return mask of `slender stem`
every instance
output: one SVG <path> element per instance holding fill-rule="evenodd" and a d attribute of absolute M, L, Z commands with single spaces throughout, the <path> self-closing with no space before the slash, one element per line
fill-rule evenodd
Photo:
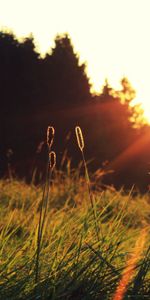
<path fill-rule="evenodd" d="M 85 159 L 84 153 L 82 149 L 81 154 L 82 152 L 82 157 L 84 165 L 85 173 L 86 181 L 88 189 L 89 196 L 91 205 L 94 218 L 95 222 L 95 228 L 97 236 L 98 241 L 100 241 L 99 233 L 98 228 L 97 217 L 95 209 L 95 206 L 93 200 L 93 196 L 91 191 L 90 182 L 88 171 L 87 165 Z"/>
<path fill-rule="evenodd" d="M 49 177 L 49 159 L 47 163 L 46 174 L 46 178 L 43 190 L 42 201 L 41 199 L 40 209 L 40 213 L 38 227 L 37 245 L 36 258 L 35 275 L 35 283 L 37 284 L 39 280 L 39 260 L 41 248 L 42 231 L 44 225 L 43 212 L 44 203 L 47 197 L 48 197 L 48 191 L 47 194 L 46 195 L 47 180 Z M 48 190 L 49 192 L 49 183 L 48 185 Z"/>

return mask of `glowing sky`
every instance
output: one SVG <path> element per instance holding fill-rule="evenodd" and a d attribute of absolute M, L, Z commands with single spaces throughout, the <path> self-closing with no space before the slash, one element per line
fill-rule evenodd
<path fill-rule="evenodd" d="M 81 61 L 87 61 L 87 71 L 96 90 L 100 90 L 106 76 L 113 87 L 118 87 L 121 77 L 127 76 L 135 89 L 137 90 L 137 101 L 142 102 L 146 114 L 150 121 L 150 0 L 53 0 L 0 0 L 0 24 L 1 28 L 10 28 L 19 36 L 25 36 L 32 32 L 35 38 L 41 52 L 43 53 L 49 49 L 53 44 L 54 38 L 57 33 L 61 33 L 68 32 L 74 45 L 75 51 L 79 53 Z"/>

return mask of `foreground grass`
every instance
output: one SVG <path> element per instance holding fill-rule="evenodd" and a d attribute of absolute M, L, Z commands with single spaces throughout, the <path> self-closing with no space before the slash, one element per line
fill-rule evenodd
<path fill-rule="evenodd" d="M 96 218 L 96 224 L 99 234 L 96 234 L 95 221 L 89 199 L 89 195 L 84 180 L 80 179 L 77 173 L 66 175 L 57 173 L 51 187 L 47 213 L 43 230 L 43 234 L 39 265 L 39 281 L 35 283 L 35 267 L 40 204 L 42 197 L 42 187 L 28 186 L 24 182 L 4 180 L 0 180 L 0 299 L 74 299 L 150 299 L 150 241 L 149 236 L 150 214 L 150 202 L 149 195 L 132 197 L 132 193 L 125 194 L 121 191 L 107 189 L 103 191 L 94 191 Z M 119 289 L 123 290 L 119 297 Z"/>

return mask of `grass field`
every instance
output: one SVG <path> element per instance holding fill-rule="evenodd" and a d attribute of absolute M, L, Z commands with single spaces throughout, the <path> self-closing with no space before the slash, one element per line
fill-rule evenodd
<path fill-rule="evenodd" d="M 14 180 L 0 180 L 0 299 L 63 299 L 84 299 L 150 299 L 150 240 L 149 236 L 150 214 L 150 198 L 148 194 L 143 196 L 139 195 L 132 197 L 132 191 L 125 194 L 123 190 L 118 191 L 108 188 L 103 191 L 96 189 L 92 192 L 93 206 L 92 208 L 86 181 L 79 176 L 79 172 L 69 170 L 65 173 L 55 171 L 48 194 L 43 194 L 43 186 L 26 185 L 23 181 Z M 41 229 L 39 242 L 39 222 L 41 211 L 41 202 L 44 196 L 48 202 L 43 202 L 43 207 L 45 214 Z"/>

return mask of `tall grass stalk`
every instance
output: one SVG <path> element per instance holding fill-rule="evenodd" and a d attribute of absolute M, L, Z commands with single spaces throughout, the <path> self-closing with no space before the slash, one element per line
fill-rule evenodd
<path fill-rule="evenodd" d="M 96 209 L 95 200 L 92 193 L 91 189 L 90 182 L 89 174 L 86 162 L 84 152 L 84 147 L 85 145 L 83 136 L 81 128 L 78 126 L 76 126 L 75 129 L 76 136 L 79 149 L 80 149 L 82 156 L 83 163 L 85 172 L 85 177 L 88 190 L 89 197 L 93 214 L 95 222 L 95 228 L 98 241 L 100 241 L 99 230 L 99 226 L 97 220 L 97 216 Z M 101 230 L 101 234 L 102 236 L 102 232 Z"/>
<path fill-rule="evenodd" d="M 42 244 L 43 231 L 46 218 L 47 209 L 50 190 L 50 184 L 53 170 L 54 170 L 56 163 L 56 155 L 54 151 L 51 151 L 51 148 L 53 143 L 55 131 L 53 127 L 51 126 L 49 126 L 47 130 L 47 137 L 48 157 L 48 161 L 46 171 L 46 178 L 45 183 L 43 189 L 42 199 L 40 205 L 40 211 L 38 227 L 37 240 L 36 260 L 35 269 L 35 276 L 36 292 L 39 280 L 39 269 L 40 259 L 40 255 Z"/>

